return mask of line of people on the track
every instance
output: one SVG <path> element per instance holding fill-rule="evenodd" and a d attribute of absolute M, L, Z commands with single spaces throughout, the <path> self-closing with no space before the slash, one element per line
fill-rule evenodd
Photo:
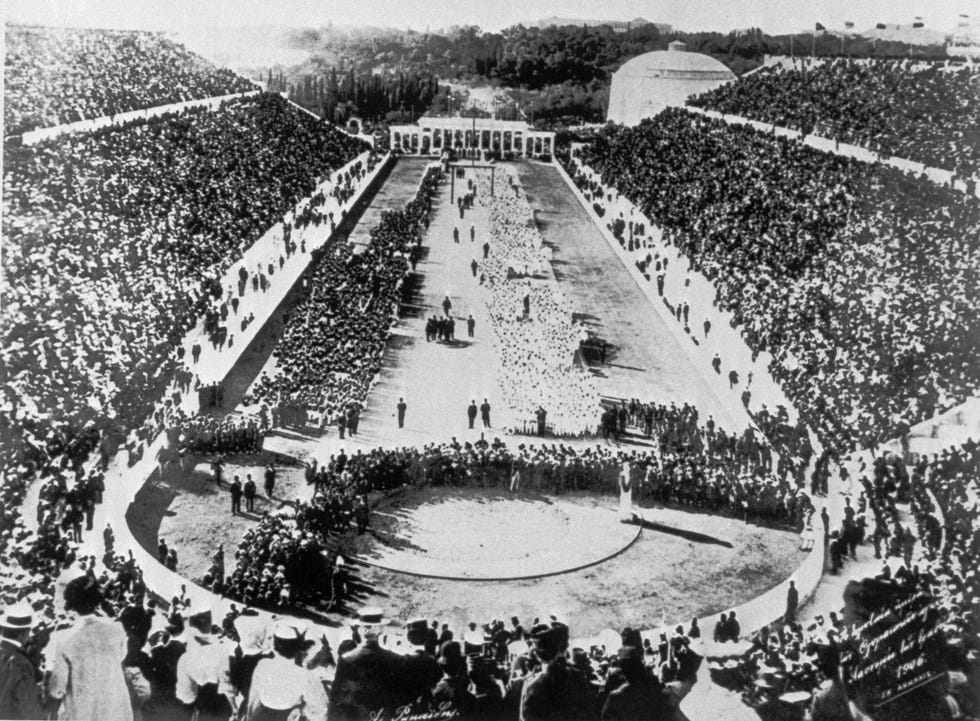
<path fill-rule="evenodd" d="M 585 334 L 584 327 L 573 320 L 570 304 L 555 279 L 539 280 L 550 276 L 550 255 L 534 222 L 533 213 L 526 199 L 499 195 L 481 200 L 487 207 L 491 252 L 483 259 L 480 269 L 487 291 L 487 307 L 494 332 L 492 336 L 500 362 L 499 383 L 502 397 L 509 407 L 503 426 L 521 430 L 523 419 L 534 419 L 538 408 L 547 408 L 552 432 L 558 436 L 578 436 L 591 433 L 595 428 L 594 408 L 598 405 L 598 391 L 590 374 L 574 360 Z M 489 181 L 477 171 L 477 189 L 485 188 Z"/>
<path fill-rule="evenodd" d="M 382 355 L 401 295 L 402 283 L 408 272 L 407 255 L 411 247 L 421 242 L 423 224 L 431 209 L 431 199 L 439 181 L 438 169 L 429 169 L 416 195 L 403 210 L 386 212 L 372 232 L 369 246 L 356 254 L 348 244 L 333 244 L 321 254 L 311 272 L 308 293 L 290 313 L 273 352 L 277 364 L 271 374 L 264 372 L 248 391 L 246 405 L 263 404 L 269 407 L 303 406 L 309 416 L 316 414 L 320 427 L 332 425 L 356 435 L 360 410 L 372 381 L 380 369 Z"/>

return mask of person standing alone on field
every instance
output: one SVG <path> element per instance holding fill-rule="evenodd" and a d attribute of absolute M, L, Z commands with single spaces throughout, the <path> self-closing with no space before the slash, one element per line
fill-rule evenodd
<path fill-rule="evenodd" d="M 276 481 L 276 473 L 274 468 L 271 464 L 265 469 L 264 486 L 267 497 L 272 499 Z"/>
<path fill-rule="evenodd" d="M 407 406 L 403 398 L 399 398 L 399 402 L 397 406 L 398 427 L 403 429 Z"/>

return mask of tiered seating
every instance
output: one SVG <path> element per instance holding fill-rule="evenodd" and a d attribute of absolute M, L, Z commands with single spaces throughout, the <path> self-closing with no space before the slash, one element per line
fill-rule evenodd
<path fill-rule="evenodd" d="M 256 85 L 229 70 L 217 67 L 160 34 L 143 32 L 8 25 L 5 33 L 6 51 L 4 102 L 4 135 L 14 135 L 40 127 L 47 127 L 152 107 L 255 90 Z"/>
<path fill-rule="evenodd" d="M 842 450 L 900 435 L 905 427 L 953 405 L 979 385 L 976 363 L 978 286 L 973 280 L 980 263 L 980 202 L 889 168 L 864 164 L 681 110 L 670 110 L 634 128 L 615 131 L 582 150 L 582 159 L 602 174 L 603 186 L 619 190 L 665 230 L 665 238 L 679 247 L 718 286 L 717 304 L 733 313 L 747 343 L 756 351 L 769 350 L 776 358 L 769 368 L 809 425 L 823 437 L 825 447 Z M 579 174 L 578 183 L 590 194 L 599 189 Z"/>
<path fill-rule="evenodd" d="M 980 73 L 974 67 L 950 68 L 907 61 L 878 60 L 869 62 L 842 59 L 801 69 L 767 68 L 689 100 L 691 105 L 787 127 L 871 149 L 882 154 L 906 158 L 968 177 L 980 173 Z"/>

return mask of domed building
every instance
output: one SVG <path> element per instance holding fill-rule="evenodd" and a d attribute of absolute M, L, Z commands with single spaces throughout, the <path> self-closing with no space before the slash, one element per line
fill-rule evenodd
<path fill-rule="evenodd" d="M 675 41 L 670 43 L 668 51 L 655 51 L 638 56 L 628 61 L 613 74 L 611 86 L 607 120 L 629 126 L 638 124 L 643 118 L 652 117 L 668 106 L 683 106 L 689 96 L 710 90 L 734 79 L 734 74 L 721 62 L 707 55 L 687 52 L 685 42 Z"/>

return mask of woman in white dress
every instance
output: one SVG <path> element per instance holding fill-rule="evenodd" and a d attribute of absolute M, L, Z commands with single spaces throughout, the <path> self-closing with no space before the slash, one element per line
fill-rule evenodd
<path fill-rule="evenodd" d="M 631 464 L 628 460 L 623 463 L 619 478 L 620 495 L 619 512 L 620 521 L 626 523 L 632 522 L 633 518 L 632 499 L 631 468 Z"/>

